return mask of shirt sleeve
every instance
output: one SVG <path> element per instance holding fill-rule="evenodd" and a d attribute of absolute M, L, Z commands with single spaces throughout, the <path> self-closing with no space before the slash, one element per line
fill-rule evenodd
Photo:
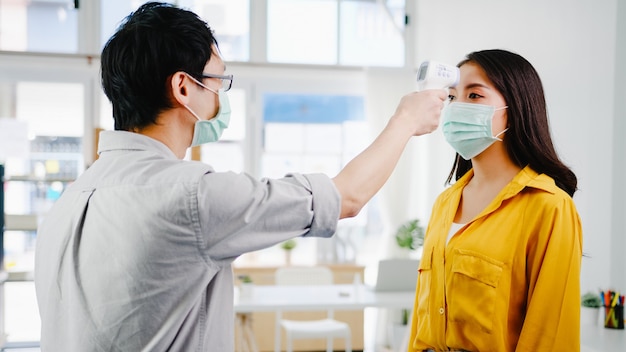
<path fill-rule="evenodd" d="M 340 213 L 340 196 L 331 179 L 324 174 L 291 174 L 279 179 L 268 179 L 256 180 L 251 175 L 228 172 L 226 173 L 209 173 L 204 176 L 198 188 L 199 229 L 205 250 L 213 260 L 226 259 L 233 259 L 244 253 L 269 247 L 291 238 L 301 236 L 330 237 L 335 233 Z"/>
<path fill-rule="evenodd" d="M 527 259 L 527 275 L 529 282 L 526 315 L 516 351 L 551 351 L 555 350 L 572 351 L 580 351 L 580 273 L 582 253 L 582 233 L 580 219 L 571 198 L 565 196 L 553 205 L 546 205 L 545 211 L 537 213 L 539 217 L 536 241 L 530 246 Z"/>

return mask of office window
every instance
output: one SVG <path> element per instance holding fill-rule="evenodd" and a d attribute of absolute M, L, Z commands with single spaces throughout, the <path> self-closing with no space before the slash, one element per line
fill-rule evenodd
<path fill-rule="evenodd" d="M 398 67 L 403 66 L 405 53 L 404 44 L 405 4 L 404 0 L 377 1 L 339 0 L 268 0 L 267 31 L 267 58 L 268 62 L 285 63 Z"/>
<path fill-rule="evenodd" d="M 28 1 L 12 0 L 0 0 L 0 50 L 11 51 L 20 51 L 66 53 L 76 53 L 78 49 L 78 13 L 74 6 L 74 0 L 32 0 Z"/>
<path fill-rule="evenodd" d="M 178 5 L 190 7 L 200 16 L 205 20 L 214 31 L 223 57 L 228 61 L 248 61 L 250 56 L 249 52 L 250 30 L 250 9 L 249 0 L 181 0 Z"/>
<path fill-rule="evenodd" d="M 371 2 L 357 1 L 341 1 L 340 30 L 340 52 L 339 63 L 343 65 L 400 67 L 404 65 L 405 50 L 404 45 L 404 28 L 405 18 L 404 1 L 388 1 L 384 4 L 378 1 Z"/>
<path fill-rule="evenodd" d="M 229 61 L 249 61 L 249 31 L 250 25 L 249 0 L 167 0 L 163 2 L 173 3 L 180 7 L 190 9 L 204 19 L 214 31 L 223 57 Z M 113 34 L 123 19 L 142 4 L 149 1 L 125 0 L 109 0 L 101 2 L 101 48 Z"/>
<path fill-rule="evenodd" d="M 84 132 L 84 102 L 85 98 L 84 85 L 80 83 L 40 82 L 17 82 L 16 87 L 16 118 L 27 122 L 32 136 L 62 136 L 81 137 Z"/>
<path fill-rule="evenodd" d="M 364 149 L 370 141 L 369 129 L 365 117 L 365 102 L 363 96 L 307 94 L 280 93 L 268 92 L 263 95 L 263 117 L 262 150 L 260 172 L 262 177 L 279 178 L 290 172 L 309 173 L 323 173 L 333 177 L 358 153 Z M 366 206 L 356 218 L 346 219 L 342 222 L 334 241 L 324 241 L 320 242 L 315 239 L 297 239 L 304 245 L 299 245 L 295 248 L 292 256 L 294 264 L 301 265 L 330 262 L 347 262 L 355 260 L 357 249 L 362 249 L 367 229 L 376 226 L 379 219 L 378 207 Z M 272 265 L 281 264 L 284 258 L 282 249 L 277 246 L 253 253 L 245 258 L 256 265 Z"/>
<path fill-rule="evenodd" d="M 269 177 L 282 177 L 287 173 L 295 170 L 306 173 L 313 172 L 321 172 L 332 176 L 336 175 L 346 162 L 348 141 L 359 146 L 359 140 L 368 137 L 359 133 L 365 124 L 364 105 L 364 97 L 285 94 L 271 94 L 264 95 L 264 131 L 263 136 L 264 153 L 262 158 L 261 175 Z"/>
<path fill-rule="evenodd" d="M 338 16 L 336 0 L 301 0 L 297 1 L 283 0 L 268 0 L 267 35 L 267 58 L 269 62 L 284 63 L 337 64 L 337 20 Z"/>

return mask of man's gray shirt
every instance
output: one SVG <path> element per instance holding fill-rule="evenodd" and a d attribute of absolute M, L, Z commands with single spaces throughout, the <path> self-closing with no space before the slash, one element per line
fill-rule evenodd
<path fill-rule="evenodd" d="M 46 216 L 38 231 L 35 268 L 35 283 L 42 325 L 41 334 L 41 351 L 208 351 L 229 352 L 234 349 L 233 277 L 231 264 L 240 254 L 268 247 L 298 235 L 329 237 L 335 232 L 340 210 L 340 197 L 329 177 L 319 174 L 309 175 L 293 174 L 277 180 L 257 180 L 248 175 L 229 172 L 219 173 L 204 163 L 180 160 L 161 142 L 139 134 L 120 131 L 107 131 L 100 134 L 98 160 L 69 187 Z"/>

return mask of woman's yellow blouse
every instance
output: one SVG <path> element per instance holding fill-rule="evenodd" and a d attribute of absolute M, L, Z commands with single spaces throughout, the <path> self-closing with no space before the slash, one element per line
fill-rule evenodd
<path fill-rule="evenodd" d="M 474 174 L 472 170 L 439 196 L 434 206 L 427 231 L 419 273 L 414 306 L 409 351 L 460 349 L 470 351 L 580 351 L 580 284 L 579 280 L 582 251 L 582 230 L 578 213 L 571 197 L 555 185 L 553 179 L 526 167 L 519 173 L 479 215 L 466 225 L 446 244 L 446 239 L 457 210 L 463 188 Z"/>

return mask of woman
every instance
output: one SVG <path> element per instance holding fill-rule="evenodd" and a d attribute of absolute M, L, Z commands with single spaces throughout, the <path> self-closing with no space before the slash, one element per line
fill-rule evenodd
<path fill-rule="evenodd" d="M 486 50 L 469 54 L 459 65 L 461 77 L 458 85 L 449 91 L 451 103 L 442 112 L 442 127 L 445 138 L 458 153 L 447 182 L 456 181 L 440 195 L 434 205 L 426 237 L 419 273 L 409 347 L 409 351 L 580 351 L 579 325 L 580 301 L 579 277 L 582 252 L 582 237 L 580 220 L 572 198 L 577 188 L 576 176 L 557 156 L 550 136 L 544 93 L 539 76 L 530 63 L 519 55 L 502 50 Z"/>

